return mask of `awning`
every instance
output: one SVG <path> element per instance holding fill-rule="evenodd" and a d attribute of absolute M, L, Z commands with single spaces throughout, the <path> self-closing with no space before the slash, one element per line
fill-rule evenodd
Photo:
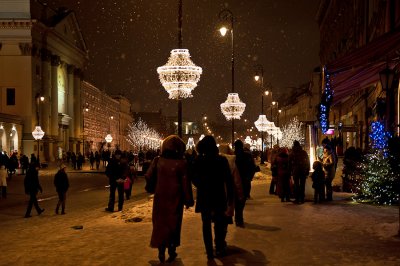
<path fill-rule="evenodd" d="M 326 65 L 326 70 L 330 75 L 331 87 L 334 92 L 333 101 L 333 105 L 346 97 L 351 95 L 359 90 L 379 81 L 379 72 L 385 68 L 387 63 L 389 63 L 389 67 L 393 68 L 395 65 L 391 60 L 397 56 L 396 51 L 400 51 L 400 28 L 394 31 L 383 35 L 364 46 L 353 51 L 346 55 L 335 60 Z"/>

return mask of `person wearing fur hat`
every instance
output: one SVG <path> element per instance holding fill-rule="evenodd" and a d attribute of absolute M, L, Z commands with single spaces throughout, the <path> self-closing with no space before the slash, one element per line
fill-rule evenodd
<path fill-rule="evenodd" d="M 171 135 L 163 140 L 161 148 L 161 155 L 154 158 L 149 167 L 145 175 L 146 181 L 146 191 L 150 193 L 154 193 L 154 198 L 152 214 L 152 221 L 153 227 L 150 244 L 151 248 L 158 248 L 159 253 L 158 256 L 161 263 L 165 262 L 165 252 L 167 248 L 169 256 L 166 262 L 173 262 L 177 256 L 176 249 L 180 244 L 180 237 L 184 206 L 188 208 L 194 205 L 191 183 L 187 175 L 187 163 L 184 157 L 186 146 L 182 139 L 175 135 Z"/>
<path fill-rule="evenodd" d="M 62 207 L 61 214 L 64 215 L 65 213 L 66 194 L 69 187 L 69 182 L 68 177 L 65 171 L 66 171 L 66 165 L 61 163 L 59 171 L 56 174 L 54 178 L 54 185 L 55 185 L 59 200 L 56 206 L 55 213 L 59 215 L 59 210 L 60 206 Z"/>

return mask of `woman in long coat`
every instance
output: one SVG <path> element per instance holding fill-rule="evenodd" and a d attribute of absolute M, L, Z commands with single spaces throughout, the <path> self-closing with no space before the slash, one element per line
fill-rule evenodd
<path fill-rule="evenodd" d="M 281 203 L 285 201 L 290 202 L 290 196 L 291 188 L 290 190 L 291 173 L 289 159 L 288 151 L 284 148 L 280 148 L 278 154 L 273 163 L 275 169 L 276 167 L 277 181 L 277 190 L 276 192 L 281 199 Z"/>
<path fill-rule="evenodd" d="M 169 258 L 166 262 L 172 262 L 177 256 L 176 249 L 180 244 L 180 237 L 184 204 L 187 208 L 194 205 L 191 184 L 187 176 L 187 165 L 184 158 L 185 144 L 178 136 L 172 135 L 163 140 L 161 151 L 161 156 L 155 158 L 152 162 L 145 176 L 147 184 L 146 189 L 149 193 L 154 193 L 154 199 L 152 217 L 153 228 L 150 246 L 159 250 L 159 256 L 160 262 L 165 262 L 165 250 L 168 249 Z"/>

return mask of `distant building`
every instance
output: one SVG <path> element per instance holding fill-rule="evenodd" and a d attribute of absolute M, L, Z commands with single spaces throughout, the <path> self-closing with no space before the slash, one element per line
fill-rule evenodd
<path fill-rule="evenodd" d="M 82 147 L 81 139 L 82 131 L 82 126 L 81 114 L 82 106 L 79 95 L 81 90 L 82 70 L 88 59 L 87 49 L 77 21 L 74 12 L 64 9 L 54 10 L 38 1 L 20 0 L 9 1 L 0 0 L 0 112 L 0 149 L 9 152 L 15 151 L 26 154 L 36 153 L 39 148 L 41 161 L 53 161 L 61 156 L 65 150 L 79 151 Z M 46 134 L 38 147 L 32 136 L 32 132 L 38 124 Z M 44 97 L 44 101 L 39 101 L 40 97 Z"/>

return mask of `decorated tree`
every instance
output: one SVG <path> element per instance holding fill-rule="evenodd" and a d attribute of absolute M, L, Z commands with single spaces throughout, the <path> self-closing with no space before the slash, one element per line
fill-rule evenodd
<path fill-rule="evenodd" d="M 291 148 L 295 140 L 299 141 L 301 145 L 303 145 L 305 140 L 305 133 L 303 127 L 303 123 L 299 121 L 297 117 L 292 118 L 289 123 L 282 128 L 282 138 L 279 142 L 281 147 L 284 147 Z"/>
<path fill-rule="evenodd" d="M 160 134 L 153 129 L 148 127 L 146 123 L 140 118 L 139 118 L 137 122 L 132 123 L 128 125 L 128 134 L 126 137 L 127 140 L 133 148 L 133 152 L 137 152 L 141 150 L 156 149 L 160 147 L 161 139 Z"/>
<path fill-rule="evenodd" d="M 388 143 L 390 136 L 384 129 L 383 123 L 378 121 L 372 123 L 370 136 L 372 144 L 370 152 L 364 156 L 364 159 L 362 165 L 362 178 L 359 184 L 357 195 L 355 198 L 358 200 L 371 202 L 373 203 L 390 205 L 398 202 L 398 190 L 397 186 L 398 178 L 396 174 L 394 173 L 390 164 L 391 156 L 388 149 Z"/>

